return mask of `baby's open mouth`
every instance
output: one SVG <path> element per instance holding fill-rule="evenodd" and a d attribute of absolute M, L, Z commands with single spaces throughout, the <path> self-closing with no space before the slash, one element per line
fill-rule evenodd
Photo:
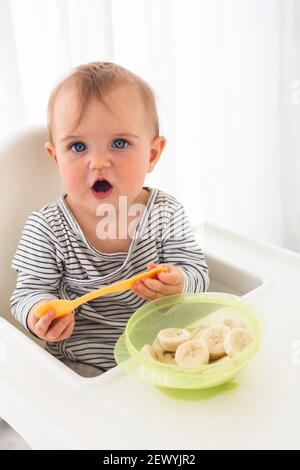
<path fill-rule="evenodd" d="M 93 190 L 98 193 L 102 192 L 106 192 L 110 190 L 112 187 L 112 186 L 107 180 L 103 179 L 104 180 L 96 180 L 92 187 Z"/>

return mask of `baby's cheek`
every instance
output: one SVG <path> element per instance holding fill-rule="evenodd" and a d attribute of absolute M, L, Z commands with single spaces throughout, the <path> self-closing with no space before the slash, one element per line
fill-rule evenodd
<path fill-rule="evenodd" d="M 118 167 L 118 171 L 119 175 L 123 175 L 122 176 L 123 181 L 126 181 L 128 186 L 132 184 L 139 183 L 143 180 L 146 173 L 146 171 L 145 167 L 142 162 L 138 159 L 136 159 L 132 161 L 122 162 Z"/>
<path fill-rule="evenodd" d="M 69 165 L 62 168 L 61 174 L 63 182 L 66 188 L 70 191 L 78 191 L 84 184 L 84 182 L 86 178 L 83 170 L 79 167 L 75 165 Z"/>

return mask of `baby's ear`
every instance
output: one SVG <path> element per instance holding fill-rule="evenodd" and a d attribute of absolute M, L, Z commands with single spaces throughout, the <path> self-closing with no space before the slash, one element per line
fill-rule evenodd
<path fill-rule="evenodd" d="M 166 144 L 166 140 L 164 136 L 158 136 L 153 139 L 151 146 L 149 163 L 148 168 L 148 173 L 152 172 L 161 155 L 162 152 Z"/>
<path fill-rule="evenodd" d="M 44 147 L 46 151 L 52 160 L 56 163 L 57 163 L 56 151 L 54 146 L 50 142 L 46 142 L 48 143 L 45 143 Z"/>

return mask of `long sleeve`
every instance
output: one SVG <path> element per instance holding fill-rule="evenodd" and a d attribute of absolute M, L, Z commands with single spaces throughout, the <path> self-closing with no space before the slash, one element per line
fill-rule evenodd
<path fill-rule="evenodd" d="M 61 277 L 61 261 L 55 238 L 50 228 L 40 213 L 33 212 L 26 221 L 16 253 L 12 262 L 12 266 L 18 273 L 16 287 L 10 299 L 11 311 L 13 316 L 27 329 L 26 319 L 29 312 L 33 305 L 44 299 L 54 299 L 58 298 L 58 288 Z"/>
<path fill-rule="evenodd" d="M 196 242 L 194 234 L 183 207 L 179 202 L 178 206 L 171 216 L 162 234 L 162 250 L 163 262 L 173 264 L 182 270 L 184 277 L 184 285 L 182 293 L 194 293 L 205 292 L 208 288 L 209 282 L 208 269 L 203 252 Z"/>

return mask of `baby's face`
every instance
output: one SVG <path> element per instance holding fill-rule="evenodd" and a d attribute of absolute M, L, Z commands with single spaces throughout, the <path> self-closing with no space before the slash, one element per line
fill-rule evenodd
<path fill-rule="evenodd" d="M 78 126 L 74 128 L 78 114 L 78 104 L 75 90 L 66 90 L 57 97 L 53 118 L 53 133 L 54 145 L 47 143 L 45 148 L 56 163 L 68 198 L 77 209 L 95 215 L 97 208 L 101 202 L 112 203 L 117 210 L 119 202 L 119 196 L 127 196 L 127 202 L 128 206 L 135 202 L 142 202 L 142 189 L 146 173 L 151 172 L 159 158 L 165 144 L 165 139 L 161 137 L 153 138 L 150 124 L 141 98 L 137 91 L 128 85 L 123 85 L 106 96 L 105 100 L 108 107 L 95 98 L 91 100 L 84 112 Z"/>

